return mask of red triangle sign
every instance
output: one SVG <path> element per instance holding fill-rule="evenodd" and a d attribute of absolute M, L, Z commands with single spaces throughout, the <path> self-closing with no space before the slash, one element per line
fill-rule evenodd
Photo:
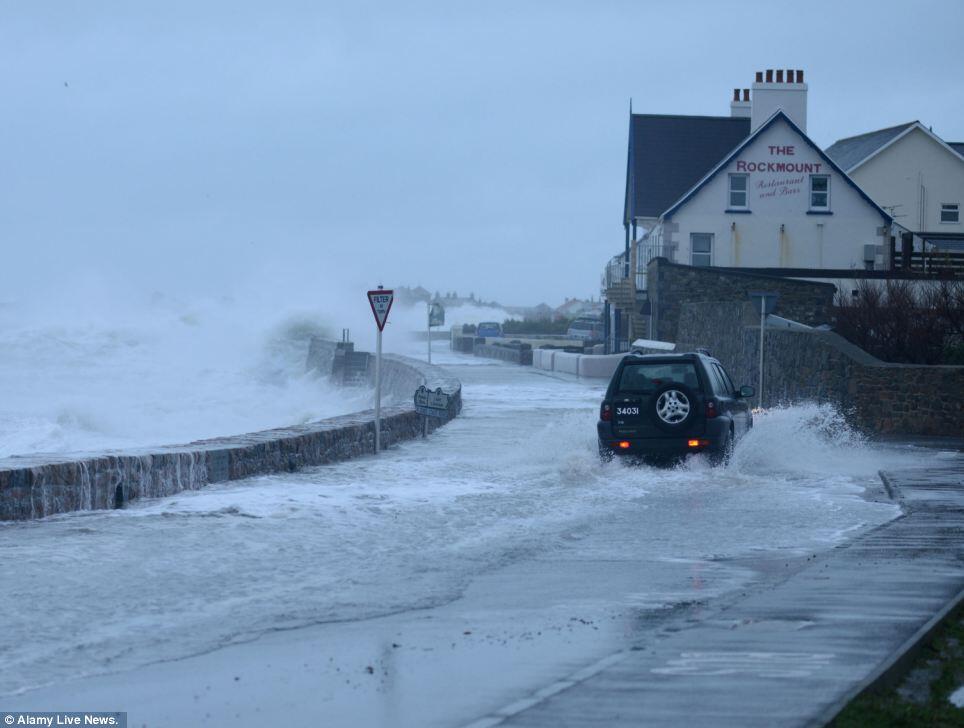
<path fill-rule="evenodd" d="M 367 291 L 368 298 L 379 330 L 383 330 L 393 301 L 393 290 L 378 289 Z"/>

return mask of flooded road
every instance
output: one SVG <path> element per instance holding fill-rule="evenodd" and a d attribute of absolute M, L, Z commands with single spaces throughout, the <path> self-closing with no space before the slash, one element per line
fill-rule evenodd
<path fill-rule="evenodd" d="M 663 615 L 729 596 L 763 578 L 751 563 L 805 558 L 896 517 L 899 508 L 879 497 L 878 468 L 924 461 L 918 451 L 878 449 L 861 442 L 829 407 L 805 406 L 763 414 L 726 468 L 713 468 L 698 458 L 673 471 L 598 463 L 594 427 L 602 385 L 556 378 L 534 370 L 450 353 L 438 341 L 434 360 L 463 380 L 464 415 L 422 441 L 409 442 L 375 457 L 271 477 L 226 483 L 117 511 L 80 513 L 0 526 L 0 609 L 6 628 L 0 635 L 0 699 L 12 707 L 128 710 L 132 725 L 177 725 L 193 716 L 210 725 L 257 725 L 256 713 L 286 705 L 293 715 L 334 725 L 449 725 L 462 723 L 588 665 L 641 636 Z"/>

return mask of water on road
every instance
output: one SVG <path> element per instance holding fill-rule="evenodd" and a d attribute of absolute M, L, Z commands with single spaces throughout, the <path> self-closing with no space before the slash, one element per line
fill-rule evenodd
<path fill-rule="evenodd" d="M 406 443 L 378 456 L 282 475 L 222 484 L 160 500 L 136 502 L 124 510 L 68 514 L 41 521 L 0 525 L 1 697 L 74 679 L 202 653 L 270 631 L 320 623 L 347 622 L 447 604 L 498 570 L 559 558 L 596 564 L 644 560 L 645 570 L 619 598 L 643 613 L 722 594 L 742 586 L 751 575 L 721 560 L 764 554 L 800 555 L 828 548 L 897 516 L 897 506 L 864 498 L 864 487 L 879 485 L 877 469 L 921 457 L 913 452 L 876 449 L 852 434 L 831 409 L 810 405 L 762 415 L 727 467 L 714 469 L 698 458 L 673 471 L 598 462 L 594 428 L 602 385 L 557 378 L 534 370 L 449 353 L 438 342 L 435 358 L 464 381 L 464 414 L 426 440 Z"/>

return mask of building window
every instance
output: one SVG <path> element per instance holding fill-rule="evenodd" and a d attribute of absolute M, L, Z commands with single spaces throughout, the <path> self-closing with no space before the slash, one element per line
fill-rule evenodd
<path fill-rule="evenodd" d="M 940 220 L 941 223 L 959 223 L 960 219 L 959 204 L 955 203 L 951 204 L 946 203 L 941 205 Z"/>
<path fill-rule="evenodd" d="M 810 175 L 810 208 L 813 210 L 829 210 L 830 206 L 829 201 L 829 189 L 830 179 L 829 175 Z"/>
<path fill-rule="evenodd" d="M 713 235 L 709 233 L 691 233 L 690 237 L 691 245 L 691 264 L 694 266 L 711 266 L 712 262 L 712 243 Z"/>
<path fill-rule="evenodd" d="M 748 181 L 748 174 L 729 174 L 729 208 L 737 208 L 744 209 L 748 207 L 747 199 Z"/>

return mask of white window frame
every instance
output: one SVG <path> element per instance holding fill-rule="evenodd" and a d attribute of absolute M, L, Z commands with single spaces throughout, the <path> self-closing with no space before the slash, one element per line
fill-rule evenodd
<path fill-rule="evenodd" d="M 712 267 L 713 262 L 714 233 L 707 233 L 697 232 L 695 233 L 690 233 L 690 264 L 694 266 L 703 267 Z M 694 243 L 697 236 L 706 238 L 709 242 L 709 251 L 695 251 Z M 707 261 L 705 264 L 696 262 L 696 256 L 705 256 Z"/>
<path fill-rule="evenodd" d="M 939 223 L 944 224 L 960 224 L 960 207 L 959 203 L 941 203 L 941 206 L 939 214 Z M 945 208 L 948 212 L 953 211 L 957 219 L 953 220 L 943 220 L 944 216 Z"/>
<path fill-rule="evenodd" d="M 809 209 L 813 211 L 830 211 L 831 207 L 831 176 L 828 174 L 811 174 L 809 180 Z M 826 191 L 814 191 L 814 180 L 818 178 L 826 179 Z M 815 194 L 826 194 L 826 203 L 824 206 L 814 205 L 813 199 Z"/>
<path fill-rule="evenodd" d="M 745 173 L 730 173 L 728 176 L 727 199 L 727 209 L 735 209 L 744 210 L 749 209 L 749 174 Z M 732 184 L 733 178 L 743 178 L 745 181 L 745 186 L 743 190 L 734 190 Z M 733 195 L 735 191 L 738 194 L 742 193 L 744 196 L 744 205 L 733 204 Z"/>

